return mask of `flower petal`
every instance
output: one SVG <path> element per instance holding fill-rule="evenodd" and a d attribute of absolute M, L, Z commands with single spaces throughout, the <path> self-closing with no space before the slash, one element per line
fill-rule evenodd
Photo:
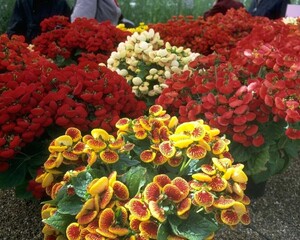
<path fill-rule="evenodd" d="M 65 134 L 70 136 L 73 140 L 73 142 L 77 142 L 82 138 L 80 130 L 76 128 L 72 127 L 71 127 L 67 129 L 65 133 Z"/>
<path fill-rule="evenodd" d="M 214 176 L 216 177 L 212 177 L 212 181 L 209 184 L 209 185 L 213 191 L 220 192 L 221 192 L 226 189 L 228 183 L 227 180 L 218 176 Z"/>
<path fill-rule="evenodd" d="M 170 141 L 166 141 L 162 142 L 159 146 L 159 149 L 163 156 L 164 156 L 168 158 L 172 158 L 175 154 L 176 153 L 176 149 L 172 144 Z"/>
<path fill-rule="evenodd" d="M 114 193 L 114 194 L 119 200 L 124 201 L 128 200 L 129 198 L 129 191 L 126 185 L 123 183 L 119 181 L 115 181 L 112 186 Z"/>
<path fill-rule="evenodd" d="M 158 230 L 158 226 L 155 222 L 151 221 L 145 221 L 140 223 L 139 228 L 140 231 L 142 236 L 143 236 L 147 239 L 157 239 Z"/>
<path fill-rule="evenodd" d="M 149 209 L 152 216 L 153 217 L 157 219 L 158 221 L 163 222 L 167 219 L 166 218 L 164 214 L 164 210 L 163 209 L 159 207 L 158 203 L 155 201 L 150 201 L 149 204 Z"/>
<path fill-rule="evenodd" d="M 147 204 L 148 203 L 151 201 L 157 201 L 159 198 L 161 193 L 160 188 L 158 184 L 154 182 L 150 182 L 152 183 L 147 184 L 143 192 L 144 200 Z"/>
<path fill-rule="evenodd" d="M 221 213 L 221 220 L 227 225 L 233 226 L 238 224 L 239 222 L 239 218 L 236 212 L 232 210 L 228 209 L 224 210 L 222 210 Z"/>
<path fill-rule="evenodd" d="M 191 159 L 193 159 L 197 160 L 201 159 L 205 157 L 207 152 L 205 148 L 204 148 L 200 145 L 193 145 L 189 147 L 186 152 L 187 156 Z"/>
<path fill-rule="evenodd" d="M 149 114 L 155 116 L 160 116 L 166 113 L 166 111 L 164 111 L 163 107 L 159 105 L 152 105 L 149 109 Z"/>
<path fill-rule="evenodd" d="M 81 227 L 80 226 L 78 223 L 72 222 L 74 223 L 69 224 L 66 230 L 66 235 L 68 239 L 73 240 L 79 240 L 80 238 Z"/>
<path fill-rule="evenodd" d="M 119 156 L 115 151 L 108 149 L 105 150 L 101 152 L 100 153 L 100 157 L 102 161 L 108 164 L 112 164 L 117 162 L 119 160 Z"/>
<path fill-rule="evenodd" d="M 106 208 L 100 213 L 98 225 L 100 227 L 96 229 L 96 232 L 107 238 L 109 238 L 113 239 L 117 238 L 117 235 L 112 233 L 109 231 L 109 227 L 112 225 L 115 220 L 115 215 L 114 211 L 110 208 Z"/>
<path fill-rule="evenodd" d="M 176 186 L 172 184 L 168 184 L 163 187 L 163 191 L 170 200 L 176 203 L 178 203 L 184 199 L 183 195 L 179 188 Z"/>
<path fill-rule="evenodd" d="M 194 201 L 196 205 L 205 207 L 209 207 L 213 205 L 214 201 L 214 196 L 209 192 L 205 190 L 201 190 L 203 191 L 199 191 L 194 194 Z"/>
<path fill-rule="evenodd" d="M 154 182 L 161 188 L 163 188 L 166 184 L 170 184 L 171 182 L 171 180 L 168 175 L 164 174 L 158 174 L 160 175 L 156 175 L 153 179 L 153 183 Z"/>
<path fill-rule="evenodd" d="M 91 194 L 93 196 L 97 194 L 100 194 L 106 190 L 107 190 L 108 186 L 108 178 L 104 176 L 99 179 L 97 178 L 95 179 L 89 184 L 87 188 L 87 192 Z"/>
<path fill-rule="evenodd" d="M 219 199 L 216 199 L 213 204 L 214 207 L 221 209 L 225 209 L 229 208 L 233 206 L 235 202 L 235 200 L 230 198 L 225 198 L 224 196 L 220 196 Z"/>
<path fill-rule="evenodd" d="M 141 161 L 142 161 L 146 163 L 152 162 L 155 158 L 156 157 L 156 153 L 154 151 L 150 150 L 145 150 L 140 153 L 140 157 Z"/>
<path fill-rule="evenodd" d="M 177 208 L 177 215 L 180 216 L 186 213 L 190 210 L 192 202 L 193 201 L 189 198 L 186 198 L 180 202 Z"/>
<path fill-rule="evenodd" d="M 128 208 L 132 215 L 137 219 L 141 221 L 146 221 L 150 219 L 150 212 L 145 204 L 140 199 L 132 198 L 128 203 Z"/>

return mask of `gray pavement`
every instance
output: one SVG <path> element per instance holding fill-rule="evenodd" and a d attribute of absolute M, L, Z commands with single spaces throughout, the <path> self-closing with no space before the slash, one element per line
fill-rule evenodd
<path fill-rule="evenodd" d="M 261 197 L 252 200 L 250 209 L 252 220 L 250 226 L 240 226 L 234 230 L 224 229 L 220 230 L 216 235 L 216 240 L 300 240 L 300 212 L 299 208 L 300 200 L 300 159 L 293 160 L 287 170 L 282 174 L 277 175 L 268 181 L 265 194 Z M 6 191 L 0 190 L 0 240 L 40 240 L 44 238 L 41 233 L 42 223 L 41 225 L 40 211 L 41 205 L 37 202 L 28 202 L 15 198 L 14 192 L 10 190 Z"/>

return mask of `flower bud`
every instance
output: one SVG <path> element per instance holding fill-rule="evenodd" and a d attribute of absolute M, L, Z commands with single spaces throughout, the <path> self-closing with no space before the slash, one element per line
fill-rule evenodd
<path fill-rule="evenodd" d="M 132 83 L 137 86 L 142 84 L 143 81 L 142 80 L 140 77 L 135 77 L 132 79 Z"/>

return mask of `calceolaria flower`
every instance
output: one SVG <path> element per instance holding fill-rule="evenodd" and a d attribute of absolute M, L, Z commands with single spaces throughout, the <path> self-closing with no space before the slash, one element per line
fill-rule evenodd
<path fill-rule="evenodd" d="M 116 136 L 111 135 L 102 129 L 93 129 L 90 134 L 82 136 L 80 131 L 75 128 L 68 129 L 64 135 L 55 139 L 49 146 L 50 156 L 44 167 L 44 172 L 35 179 L 45 187 L 52 200 L 45 203 L 42 212 L 45 238 L 60 238 L 65 235 L 68 240 L 79 239 L 157 239 L 162 235 L 167 239 L 189 239 L 189 233 L 202 235 L 199 239 L 212 239 L 215 233 L 221 225 L 227 225 L 233 227 L 240 223 L 249 225 L 250 219 L 247 207 L 251 202 L 245 193 L 248 178 L 243 170 L 244 165 L 235 163 L 229 152 L 230 141 L 223 136 L 219 136 L 220 130 L 211 127 L 202 120 L 193 121 L 180 124 L 175 116 L 171 116 L 159 105 L 154 105 L 149 108 L 149 116 L 141 116 L 135 119 L 123 118 L 116 123 L 118 130 Z M 195 226 L 194 222 L 207 225 L 204 229 Z M 55 223 L 59 220 L 66 223 L 59 226 Z M 62 174 L 67 167 L 71 169 Z"/>
<path fill-rule="evenodd" d="M 137 27 L 127 28 L 126 27 L 124 23 L 118 24 L 116 27 L 124 31 L 128 31 L 132 33 L 136 32 L 140 33 L 144 31 L 147 31 L 149 29 L 148 24 L 147 26 L 144 22 L 140 22 L 138 26 Z"/>
<path fill-rule="evenodd" d="M 135 32 L 130 36 L 128 36 L 126 42 L 121 42 L 118 46 L 117 51 L 113 52 L 107 62 L 107 65 L 111 70 L 116 71 L 121 75 L 126 78 L 132 87 L 132 89 L 136 96 L 140 98 L 147 97 L 153 97 L 159 95 L 166 86 L 165 80 L 175 73 L 180 73 L 185 70 L 189 69 L 188 64 L 196 58 L 200 54 L 193 53 L 187 48 L 172 46 L 167 42 L 166 43 L 160 39 L 159 33 L 155 32 L 152 28 L 147 31 Z"/>

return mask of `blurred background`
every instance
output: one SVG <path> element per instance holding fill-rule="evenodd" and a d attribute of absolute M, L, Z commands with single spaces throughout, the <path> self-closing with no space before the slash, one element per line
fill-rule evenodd
<path fill-rule="evenodd" d="M 207 10 L 211 7 L 215 0 L 118 0 L 124 16 L 132 21 L 137 25 L 141 22 L 144 22 L 145 24 L 150 23 L 165 22 L 173 16 L 184 15 L 191 15 L 196 17 L 202 15 Z M 8 22 L 15 2 L 15 0 L 0 0 L 0 34 L 5 32 L 7 27 Z M 241 1 L 247 8 L 251 1 L 251 0 L 243 0 Z M 300 0 L 291 0 L 291 4 L 300 4 Z M 75 0 L 68 0 L 71 7 L 74 5 Z"/>

